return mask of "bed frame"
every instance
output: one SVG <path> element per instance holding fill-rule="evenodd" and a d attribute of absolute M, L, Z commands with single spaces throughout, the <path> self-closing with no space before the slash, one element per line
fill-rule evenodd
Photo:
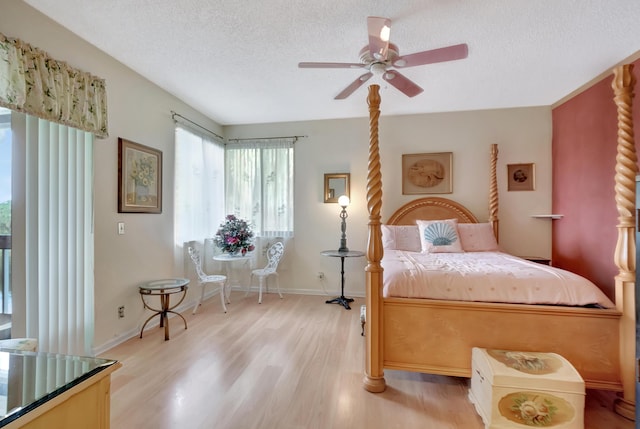
<path fill-rule="evenodd" d="M 616 202 L 619 214 L 619 235 L 615 258 L 620 273 L 616 276 L 616 309 L 579 308 L 543 305 L 507 304 L 400 298 L 382 298 L 382 254 L 381 225 L 382 187 L 378 136 L 378 127 L 380 98 L 377 84 L 369 87 L 370 134 L 367 185 L 367 202 L 369 213 L 366 279 L 366 352 L 364 388 L 372 393 L 386 390 L 383 368 L 465 377 L 471 377 L 471 347 L 527 351 L 558 352 L 572 363 L 584 378 L 587 387 L 622 392 L 616 403 L 616 411 L 632 420 L 635 415 L 635 180 L 637 169 L 631 114 L 631 101 L 634 84 L 630 66 L 622 66 L 615 70 L 614 88 L 618 107 L 618 151 L 616 171 Z M 433 219 L 458 218 L 460 222 L 477 222 L 476 217 L 462 205 L 446 198 L 423 198 L 411 202 L 398 209 L 389 219 L 388 224 L 414 224 L 416 219 Z M 491 183 L 489 193 L 489 220 L 498 232 L 498 197 L 496 176 L 497 146 L 491 145 Z"/>

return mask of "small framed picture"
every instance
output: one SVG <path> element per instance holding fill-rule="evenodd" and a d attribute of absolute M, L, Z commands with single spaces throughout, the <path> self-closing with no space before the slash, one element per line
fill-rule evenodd
<path fill-rule="evenodd" d="M 329 173 L 324 175 L 324 203 L 337 203 L 340 196 L 345 195 L 348 197 L 350 196 L 350 173 Z"/>
<path fill-rule="evenodd" d="M 532 163 L 522 163 L 520 164 L 508 164 L 507 167 L 508 181 L 507 179 L 508 187 L 508 191 L 533 191 L 535 188 L 535 165 Z"/>
<path fill-rule="evenodd" d="M 452 152 L 444 152 L 440 153 L 402 154 L 402 194 L 429 194 L 452 193 Z"/>
<path fill-rule="evenodd" d="M 162 152 L 158 150 L 118 137 L 118 213 L 162 213 Z"/>

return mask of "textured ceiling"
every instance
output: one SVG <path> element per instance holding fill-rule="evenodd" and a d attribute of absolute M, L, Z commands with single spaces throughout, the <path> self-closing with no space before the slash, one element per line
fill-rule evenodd
<path fill-rule="evenodd" d="M 222 125 L 359 117 L 368 116 L 366 87 L 371 83 L 381 84 L 382 115 L 390 115 L 547 105 L 554 103 L 640 50 L 640 0 L 630 0 L 236 0 L 24 0 L 29 4 L 81 37 Z M 384 16 L 392 20 L 390 41 L 398 46 L 401 55 L 462 43 L 469 44 L 468 59 L 402 69 L 402 73 L 422 87 L 425 92 L 409 99 L 384 81 L 370 80 L 346 100 L 333 100 L 334 96 L 361 74 L 361 69 L 298 69 L 300 61 L 359 62 L 358 52 L 367 44 L 366 16 Z"/>

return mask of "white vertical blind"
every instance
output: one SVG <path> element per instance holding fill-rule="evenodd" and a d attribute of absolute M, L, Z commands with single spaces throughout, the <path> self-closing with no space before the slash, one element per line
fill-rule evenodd
<path fill-rule="evenodd" d="M 93 213 L 93 134 L 33 117 L 27 115 L 26 128 L 26 200 L 25 205 L 26 263 L 26 336 L 38 338 L 40 350 L 48 352 L 92 356 L 94 325 L 94 274 Z"/>

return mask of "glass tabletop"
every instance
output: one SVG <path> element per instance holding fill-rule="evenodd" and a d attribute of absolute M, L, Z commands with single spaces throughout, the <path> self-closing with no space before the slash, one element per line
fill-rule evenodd
<path fill-rule="evenodd" d="M 253 258 L 253 254 L 252 252 L 248 252 L 244 255 L 240 254 L 232 255 L 226 253 L 218 254 L 213 256 L 213 259 L 217 261 L 237 261 L 251 259 Z"/>
<path fill-rule="evenodd" d="M 62 355 L 38 352 L 14 351 L 16 352 L 0 352 L 0 428 L 8 424 L 94 375 L 117 363 L 117 361 L 107 359 Z"/>
<path fill-rule="evenodd" d="M 325 250 L 321 252 L 322 257 L 323 256 L 338 257 L 361 257 L 365 255 L 365 253 L 361 251 L 351 250 L 347 251 L 331 250 Z"/>
<path fill-rule="evenodd" d="M 189 283 L 189 279 L 181 278 L 173 278 L 169 279 L 164 279 L 151 281 L 140 284 L 138 288 L 145 290 L 154 290 L 154 291 L 170 289 L 181 288 L 185 286 Z"/>

